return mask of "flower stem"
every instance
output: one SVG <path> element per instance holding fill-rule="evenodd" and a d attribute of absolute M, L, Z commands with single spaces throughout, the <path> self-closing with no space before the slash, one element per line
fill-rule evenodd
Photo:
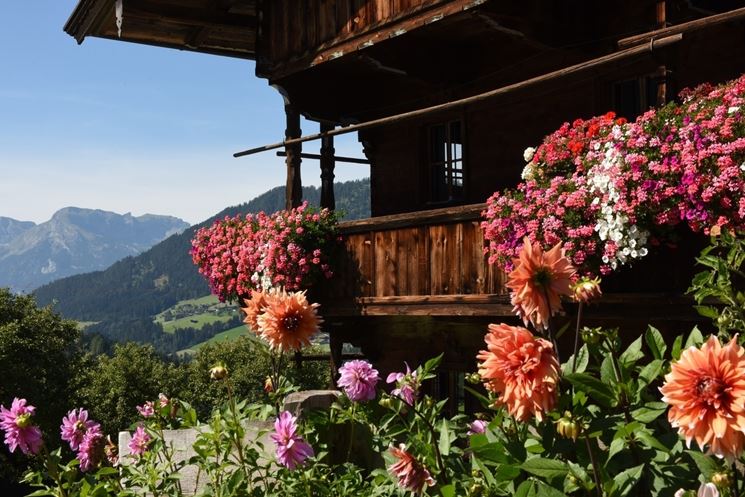
<path fill-rule="evenodd" d="M 434 427 L 428 419 L 413 405 L 410 405 L 412 411 L 424 421 L 426 425 L 432 436 L 432 444 L 435 454 L 438 467 L 440 471 L 441 477 L 444 483 L 448 483 L 447 475 L 444 463 L 440 453 L 437 441 L 437 436 L 436 431 Z"/>
<path fill-rule="evenodd" d="M 349 441 L 347 454 L 346 457 L 346 461 L 350 461 L 351 454 L 353 446 L 354 438 L 355 424 L 355 418 L 357 403 L 355 402 L 352 407 L 351 424 L 349 436 L 350 437 Z"/>
<path fill-rule="evenodd" d="M 582 319 L 583 303 L 581 300 L 578 304 L 577 318 L 576 322 L 575 335 L 573 357 L 572 366 L 571 370 L 573 374 L 576 370 L 577 357 L 579 348 L 579 340 L 581 321 Z"/>
<path fill-rule="evenodd" d="M 553 346 L 557 361 L 561 364 L 560 356 L 557 342 L 552 331 L 551 320 L 552 322 L 552 317 L 550 301 L 548 291 L 544 285 L 543 290 L 544 296 L 546 300 L 546 305 L 548 309 L 548 321 L 546 324 L 546 334 L 551 342 Z"/>
<path fill-rule="evenodd" d="M 733 460 L 732 467 L 733 473 L 732 494 L 733 497 L 739 497 L 738 480 L 737 474 L 738 472 L 736 465 L 736 464 Z"/>
<path fill-rule="evenodd" d="M 600 473 L 598 465 L 588 436 L 585 434 L 584 438 L 585 440 L 587 450 L 590 458 L 593 471 L 594 478 L 596 486 L 598 497 L 602 497 L 603 491 L 600 477 Z"/>

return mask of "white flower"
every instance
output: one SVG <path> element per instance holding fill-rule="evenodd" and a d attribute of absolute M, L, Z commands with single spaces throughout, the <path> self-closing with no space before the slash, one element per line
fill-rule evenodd
<path fill-rule="evenodd" d="M 524 157 L 525 162 L 530 162 L 532 159 L 535 153 L 536 149 L 533 147 L 529 147 L 527 148 L 526 148 L 523 154 L 523 159 Z"/>
<path fill-rule="evenodd" d="M 535 165 L 531 162 L 529 162 L 523 169 L 521 175 L 522 180 L 527 180 L 532 179 L 534 170 L 533 166 Z"/>
<path fill-rule="evenodd" d="M 733 106 L 728 108 L 728 114 L 733 114 L 740 110 L 740 107 L 738 106 Z"/>

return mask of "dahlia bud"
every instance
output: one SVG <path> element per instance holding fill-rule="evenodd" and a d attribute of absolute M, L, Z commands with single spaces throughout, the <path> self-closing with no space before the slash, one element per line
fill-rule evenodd
<path fill-rule="evenodd" d="M 468 492 L 468 496 L 471 497 L 476 497 L 480 496 L 483 490 L 483 486 L 479 483 L 473 483 L 469 488 Z"/>
<path fill-rule="evenodd" d="M 228 376 L 228 371 L 226 367 L 222 364 L 218 364 L 210 369 L 210 379 L 219 381 L 224 379 Z"/>
<path fill-rule="evenodd" d="M 382 397 L 379 401 L 379 405 L 389 410 L 392 406 L 392 399 L 389 397 Z"/>
<path fill-rule="evenodd" d="M 268 375 L 265 380 L 264 386 L 264 390 L 266 393 L 270 393 L 274 391 L 274 387 L 272 378 Z"/>
<path fill-rule="evenodd" d="M 572 295 L 574 300 L 578 302 L 585 303 L 595 300 L 602 296 L 602 292 L 600 288 L 600 278 L 590 279 L 587 277 L 583 277 L 571 286 Z"/>
<path fill-rule="evenodd" d="M 565 410 L 564 416 L 557 421 L 557 426 L 556 431 L 562 436 L 576 441 L 580 433 L 581 428 L 578 422 L 572 418 L 571 413 Z"/>
<path fill-rule="evenodd" d="M 711 482 L 718 487 L 722 489 L 730 487 L 731 483 L 730 478 L 728 473 L 722 472 L 713 474 L 711 478 Z"/>
<path fill-rule="evenodd" d="M 477 384 L 481 383 L 481 376 L 477 373 L 473 373 L 466 376 L 466 381 L 467 381 L 472 384 Z"/>

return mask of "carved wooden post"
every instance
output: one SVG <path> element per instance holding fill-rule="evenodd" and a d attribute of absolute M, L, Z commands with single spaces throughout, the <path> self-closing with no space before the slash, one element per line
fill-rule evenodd
<path fill-rule="evenodd" d="M 333 144 L 333 137 L 325 137 L 321 139 L 320 159 L 321 175 L 321 192 L 320 205 L 322 208 L 335 209 L 335 199 L 333 182 L 334 178 L 335 158 L 334 159 L 335 150 Z M 325 123 L 321 123 L 320 128 L 321 133 L 332 130 L 335 126 Z"/>
<path fill-rule="evenodd" d="M 667 102 L 667 67 L 664 65 L 659 65 L 656 71 L 655 78 L 657 81 L 656 107 L 664 106 Z M 666 19 L 666 4 L 665 0 L 657 0 L 656 5 L 656 28 L 661 29 L 665 28 L 667 24 Z"/>
<path fill-rule="evenodd" d="M 299 206 L 302 202 L 302 186 L 300 166 L 301 166 L 301 158 L 302 144 L 285 145 L 287 173 L 286 184 L 286 210 Z M 285 105 L 286 121 L 285 139 L 298 138 L 301 136 L 300 117 L 299 113 L 290 104 Z"/>

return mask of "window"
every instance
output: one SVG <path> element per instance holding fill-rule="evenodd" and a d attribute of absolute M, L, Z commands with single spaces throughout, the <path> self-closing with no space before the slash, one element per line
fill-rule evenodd
<path fill-rule="evenodd" d="M 613 102 L 616 113 L 619 117 L 623 117 L 632 120 L 650 108 L 656 106 L 658 88 L 660 83 L 653 76 L 645 76 L 615 83 L 613 86 Z"/>
<path fill-rule="evenodd" d="M 434 202 L 458 201 L 464 199 L 464 169 L 462 129 L 461 121 L 452 121 L 447 123 L 434 125 L 429 128 L 429 154 L 428 167 L 430 178 L 430 199 Z"/>

